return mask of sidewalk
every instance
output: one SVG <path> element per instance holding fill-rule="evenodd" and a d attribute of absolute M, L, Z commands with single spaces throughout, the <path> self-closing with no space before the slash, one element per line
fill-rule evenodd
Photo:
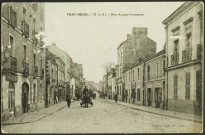
<path fill-rule="evenodd" d="M 125 106 L 130 107 L 134 109 L 146 112 L 155 114 L 169 117 L 180 119 L 191 120 L 189 121 L 200 122 L 201 124 L 202 120 L 202 117 L 196 115 L 184 113 L 178 112 L 167 110 L 163 110 L 159 108 L 155 108 L 151 107 L 143 106 L 138 105 L 124 102 L 118 101 L 117 100 L 117 104 L 119 104 Z M 115 102 L 116 101 L 112 100 L 106 99 L 111 102 Z"/>
<path fill-rule="evenodd" d="M 43 108 L 39 110 L 33 112 L 25 113 L 17 117 L 15 117 L 11 119 L 4 121 L 1 122 L 1 125 L 5 125 L 20 124 L 35 122 L 48 116 L 62 109 L 67 106 L 67 103 L 62 101 L 63 102 L 57 103 L 59 104 L 54 104 L 50 106 L 47 108 Z M 74 102 L 73 100 L 72 102 Z"/>

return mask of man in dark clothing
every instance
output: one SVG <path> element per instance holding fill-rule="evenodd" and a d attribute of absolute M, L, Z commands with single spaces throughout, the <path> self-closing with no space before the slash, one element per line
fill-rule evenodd
<path fill-rule="evenodd" d="M 87 95 L 88 94 L 88 90 L 86 86 L 85 87 L 83 91 L 83 94 Z"/>
<path fill-rule="evenodd" d="M 88 109 L 89 98 L 88 94 L 86 95 L 85 96 L 85 107 L 87 107 Z"/>
<path fill-rule="evenodd" d="M 116 93 L 115 97 L 115 101 L 116 103 L 118 99 L 118 95 Z"/>
<path fill-rule="evenodd" d="M 71 102 L 71 98 L 68 94 L 66 97 L 66 98 L 68 109 L 70 106 Z"/>

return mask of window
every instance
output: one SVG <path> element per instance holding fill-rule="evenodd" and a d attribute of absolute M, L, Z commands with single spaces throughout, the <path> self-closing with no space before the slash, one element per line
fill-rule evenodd
<path fill-rule="evenodd" d="M 179 49 L 179 40 L 175 40 L 177 41 L 174 41 L 174 54 L 178 53 Z"/>
<path fill-rule="evenodd" d="M 138 89 L 137 92 L 137 100 L 140 101 L 140 89 Z"/>
<path fill-rule="evenodd" d="M 24 45 L 24 58 L 26 61 L 26 45 Z"/>
<path fill-rule="evenodd" d="M 36 54 L 34 54 L 33 57 L 34 63 L 34 67 L 36 64 Z"/>
<path fill-rule="evenodd" d="M 130 77 L 131 77 L 130 72 L 129 71 L 129 83 L 131 79 Z"/>
<path fill-rule="evenodd" d="M 9 42 L 10 44 L 9 45 L 11 49 L 11 54 L 13 54 L 14 42 L 14 37 L 10 35 L 9 38 Z"/>
<path fill-rule="evenodd" d="M 163 60 L 163 76 L 165 76 L 165 60 Z"/>
<path fill-rule="evenodd" d="M 190 48 L 191 47 L 192 39 L 192 34 L 190 33 L 189 32 L 186 36 L 186 48 Z"/>
<path fill-rule="evenodd" d="M 150 80 L 150 65 L 148 65 L 147 68 L 147 80 Z"/>
<path fill-rule="evenodd" d="M 133 82 L 134 80 L 134 69 L 133 71 Z"/>
<path fill-rule="evenodd" d="M 36 84 L 33 84 L 33 101 L 35 104 L 36 100 Z"/>
<path fill-rule="evenodd" d="M 10 109 L 14 109 L 14 103 L 15 99 L 14 95 L 14 91 L 10 91 L 8 94 L 8 103 L 9 101 L 8 108 Z"/>
<path fill-rule="evenodd" d="M 139 67 L 138 69 L 138 81 L 139 79 Z"/>
<path fill-rule="evenodd" d="M 190 99 L 190 73 L 186 73 L 185 77 L 186 75 L 186 81 L 185 85 L 186 83 L 185 88 L 185 92 L 186 90 L 185 97 L 186 99 Z"/>
<path fill-rule="evenodd" d="M 178 94 L 178 75 L 174 75 L 174 98 L 177 98 Z"/>

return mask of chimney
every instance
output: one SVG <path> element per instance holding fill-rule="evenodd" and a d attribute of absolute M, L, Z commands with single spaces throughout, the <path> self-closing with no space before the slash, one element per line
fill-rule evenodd
<path fill-rule="evenodd" d="M 138 35 L 141 36 L 139 35 L 146 36 L 147 36 L 147 28 L 143 27 L 133 27 L 132 32 L 133 35 Z"/>

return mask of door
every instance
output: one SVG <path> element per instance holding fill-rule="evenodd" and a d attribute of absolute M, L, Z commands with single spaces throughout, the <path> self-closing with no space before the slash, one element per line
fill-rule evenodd
<path fill-rule="evenodd" d="M 160 107 L 160 89 L 159 88 L 155 88 L 155 96 L 156 108 Z"/>
<path fill-rule="evenodd" d="M 22 109 L 23 113 L 27 113 L 28 111 L 28 99 L 29 89 L 29 85 L 27 83 L 23 83 L 22 88 Z"/>
<path fill-rule="evenodd" d="M 148 94 L 147 92 L 148 96 L 147 94 L 148 98 L 147 96 L 148 100 L 147 98 L 148 106 L 151 106 L 151 88 L 148 88 Z"/>

